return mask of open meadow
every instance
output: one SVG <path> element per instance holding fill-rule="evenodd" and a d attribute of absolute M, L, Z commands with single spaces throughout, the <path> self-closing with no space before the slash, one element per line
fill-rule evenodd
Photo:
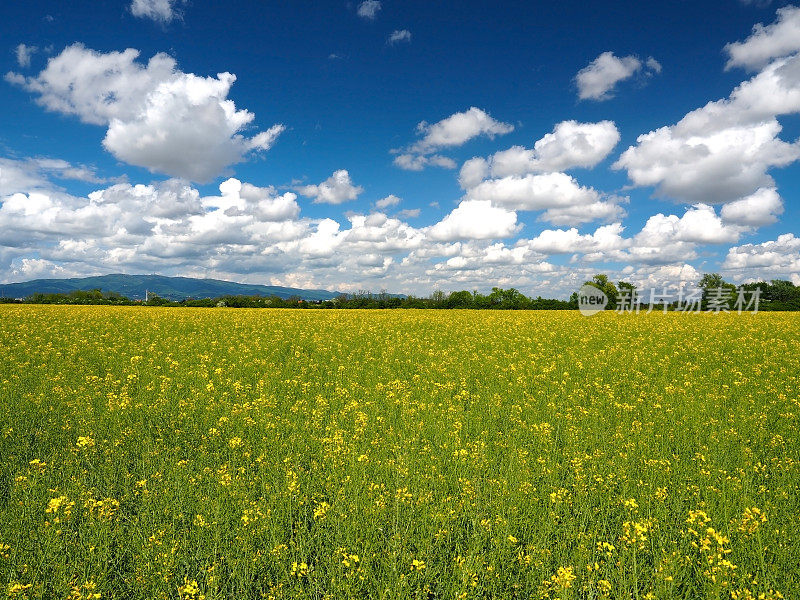
<path fill-rule="evenodd" d="M 797 436 L 800 407 L 800 319 L 796 313 L 599 315 L 587 319 L 576 312 L 169 309 L 0 305 L 0 593 L 14 599 L 431 598 L 800 598 L 800 447 Z"/>

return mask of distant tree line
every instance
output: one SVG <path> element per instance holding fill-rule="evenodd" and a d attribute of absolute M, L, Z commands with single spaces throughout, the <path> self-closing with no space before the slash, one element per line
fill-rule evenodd
<path fill-rule="evenodd" d="M 0 298 L 1 303 L 87 305 L 130 305 L 188 307 L 354 309 L 489 309 L 512 310 L 577 310 L 579 296 L 574 292 L 569 300 L 526 296 L 515 288 L 503 289 L 495 286 L 489 294 L 465 290 L 448 293 L 437 291 L 427 297 L 410 296 L 402 297 L 383 292 L 379 293 L 362 292 L 341 295 L 329 300 L 304 300 L 297 296 L 286 298 L 275 296 L 249 296 L 227 295 L 214 298 L 172 300 L 149 293 L 147 301 L 133 300 L 115 292 L 104 292 L 98 289 L 65 293 L 36 293 L 22 299 Z M 759 310 L 800 311 L 800 287 L 787 280 L 743 284 L 740 288 L 748 292 L 760 289 Z M 701 308 L 706 308 L 712 295 L 719 301 L 720 291 L 732 307 L 738 293 L 737 286 L 726 281 L 717 273 L 705 274 L 698 283 Z M 605 275 L 599 274 L 586 283 L 600 289 L 608 299 L 607 310 L 615 310 L 625 298 L 637 297 L 636 285 L 623 281 L 613 282 Z M 678 301 L 655 294 L 655 309 L 678 309 Z M 649 291 L 639 293 L 638 302 L 642 307 L 651 302 Z"/>
<path fill-rule="evenodd" d="M 50 304 L 100 305 L 131 305 L 136 303 L 125 296 L 115 292 L 104 292 L 98 289 L 92 290 L 75 290 L 68 293 L 35 293 L 22 299 L 18 299 L 5 297 L 0 298 L 0 303 Z"/>

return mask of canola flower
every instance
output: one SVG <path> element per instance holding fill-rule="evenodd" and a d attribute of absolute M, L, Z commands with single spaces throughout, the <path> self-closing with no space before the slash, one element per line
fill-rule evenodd
<path fill-rule="evenodd" d="M 794 314 L 599 315 L 589 319 L 567 312 L 198 310 L 0 305 L 0 592 L 11 598 L 300 598 L 717 598 L 734 600 L 800 598 L 800 560 L 800 460 L 798 456 L 800 321 Z"/>

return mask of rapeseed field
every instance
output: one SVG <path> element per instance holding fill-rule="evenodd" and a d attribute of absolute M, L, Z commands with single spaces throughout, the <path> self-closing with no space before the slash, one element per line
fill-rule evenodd
<path fill-rule="evenodd" d="M 800 320 L 796 314 L 602 314 L 587 319 L 576 312 L 348 311 L 119 308 L 0 305 L 0 593 L 15 599 L 427 598 L 680 598 L 771 599 L 800 597 L 800 456 L 797 436 L 800 401 Z"/>

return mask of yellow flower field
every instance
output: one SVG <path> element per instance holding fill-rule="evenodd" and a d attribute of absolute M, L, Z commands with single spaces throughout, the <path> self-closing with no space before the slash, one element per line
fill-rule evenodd
<path fill-rule="evenodd" d="M 3 305 L 0 314 L 0 593 L 10 598 L 102 599 L 333 598 L 800 598 L 800 447 L 797 437 L 800 390 L 800 317 L 792 313 L 601 315 L 586 319 L 576 312 L 350 311 L 121 308 Z"/>

